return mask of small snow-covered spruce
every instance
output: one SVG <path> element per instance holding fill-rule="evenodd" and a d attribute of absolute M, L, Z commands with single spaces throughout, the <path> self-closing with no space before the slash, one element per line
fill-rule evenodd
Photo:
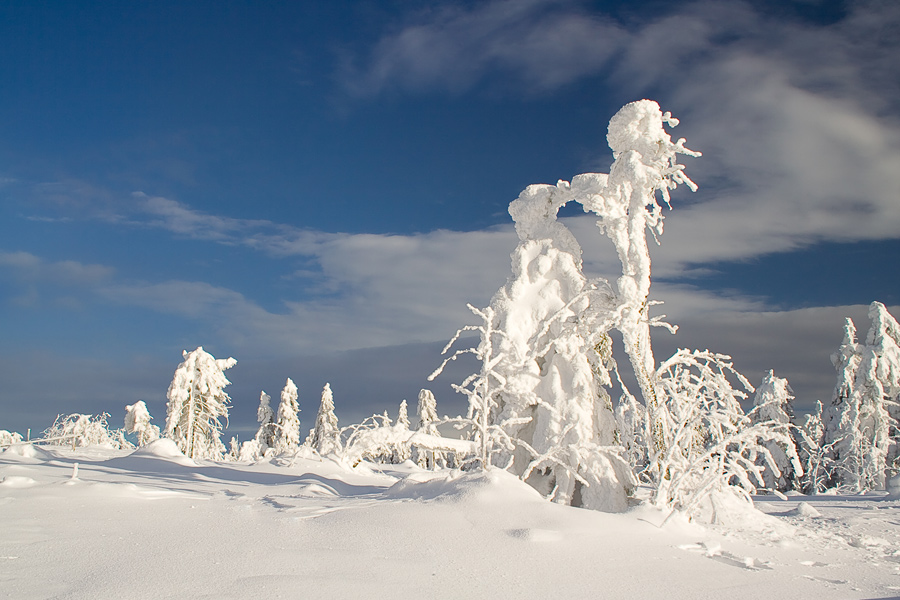
<path fill-rule="evenodd" d="M 804 472 L 800 480 L 800 491 L 808 495 L 818 494 L 828 489 L 830 475 L 834 470 L 831 457 L 833 444 L 824 444 L 824 427 L 822 418 L 823 410 L 822 403 L 817 400 L 815 411 L 805 417 L 803 423 L 794 429 L 799 458 Z"/>
<path fill-rule="evenodd" d="M 144 401 L 139 401 L 134 404 L 126 406 L 126 414 L 124 420 L 124 425 L 126 433 L 131 434 L 135 434 L 137 438 L 138 446 L 141 447 L 160 438 L 160 429 L 156 426 L 151 424 L 152 418 L 148 410 Z"/>
<path fill-rule="evenodd" d="M 51 445 L 78 447 L 97 446 L 120 449 L 134 448 L 125 438 L 122 430 L 109 431 L 108 424 L 109 414 L 105 413 L 93 415 L 75 413 L 70 415 L 58 415 L 53 425 L 44 431 L 40 440 Z"/>
<path fill-rule="evenodd" d="M 846 319 L 844 342 L 831 358 L 839 375 L 832 400 L 823 419 L 825 428 L 824 445 L 830 446 L 833 471 L 830 484 L 856 492 L 883 488 L 885 483 L 885 469 L 897 466 L 897 418 L 900 413 L 900 327 L 881 302 L 873 302 L 868 309 L 872 323 L 864 345 L 856 341 L 856 330 L 850 318 Z"/>
<path fill-rule="evenodd" d="M 778 473 L 778 467 L 768 447 L 769 442 L 790 445 L 789 424 L 768 421 L 752 424 L 741 408 L 740 401 L 747 394 L 733 387 L 729 377 L 733 377 L 745 390 L 753 392 L 753 388 L 747 380 L 733 369 L 728 356 L 709 352 L 679 350 L 669 359 L 661 364 L 655 374 L 658 396 L 661 400 L 658 413 L 660 434 L 662 443 L 656 455 L 651 455 L 650 465 L 658 465 L 652 503 L 659 507 L 693 516 L 710 509 L 710 520 L 718 520 L 717 505 L 723 494 L 742 498 L 750 503 L 750 495 L 764 482 L 760 457 L 765 466 Z M 794 467 L 801 470 L 799 462 Z"/>
<path fill-rule="evenodd" d="M 332 390 L 329 383 L 326 383 L 323 389 L 315 424 L 306 440 L 305 445 L 311 447 L 323 456 L 334 453 L 340 454 L 342 449 L 341 440 L 341 431 L 338 427 L 338 420 L 336 416 Z"/>
<path fill-rule="evenodd" d="M 405 398 L 399 406 L 397 422 L 392 426 L 398 431 L 397 442 L 394 446 L 392 453 L 391 460 L 392 464 L 400 464 L 411 458 L 411 448 L 408 440 L 411 436 L 407 405 Z"/>
<path fill-rule="evenodd" d="M 289 377 L 281 393 L 274 434 L 273 447 L 277 454 L 294 451 L 300 446 L 300 428 L 298 394 L 297 387 Z"/>
<path fill-rule="evenodd" d="M 259 426 L 254 438 L 243 443 L 240 448 L 238 460 L 249 462 L 257 461 L 264 457 L 271 449 L 274 453 L 276 427 L 275 414 L 270 405 L 271 397 L 261 390 L 257 415 Z"/>
<path fill-rule="evenodd" d="M 772 422 L 783 428 L 790 428 L 793 421 L 793 411 L 791 405 L 792 391 L 786 379 L 775 376 L 773 371 L 769 370 L 756 390 L 751 411 L 748 415 L 752 424 Z M 765 468 L 763 474 L 766 488 L 784 491 L 794 488 L 803 472 L 797 472 L 794 466 L 799 460 L 793 437 L 790 444 L 771 442 L 766 443 L 778 469 L 778 473 L 769 468 Z M 760 464 L 765 467 L 765 461 L 760 457 Z"/>
<path fill-rule="evenodd" d="M 421 389 L 418 396 L 417 414 L 418 422 L 416 433 L 422 435 L 418 437 L 426 436 L 441 437 L 437 425 L 439 418 L 436 407 L 436 400 L 433 393 L 427 389 Z M 419 466 L 425 469 L 434 469 L 448 466 L 444 452 L 417 445 L 413 439 L 412 450 L 412 458 Z"/>
<path fill-rule="evenodd" d="M 256 434 L 255 439 L 259 444 L 263 455 L 267 449 L 274 447 L 275 443 L 275 414 L 270 405 L 270 396 L 261 390 L 257 415 L 259 426 Z"/>
<path fill-rule="evenodd" d="M 223 428 L 219 418 L 224 418 L 227 422 L 230 398 L 223 388 L 230 384 L 223 371 L 236 365 L 235 358 L 217 359 L 199 347 L 191 352 L 183 351 L 184 360 L 177 368 L 167 394 L 168 399 L 165 437 L 174 441 L 182 453 L 191 458 L 221 459 L 226 449 L 220 438 Z"/>

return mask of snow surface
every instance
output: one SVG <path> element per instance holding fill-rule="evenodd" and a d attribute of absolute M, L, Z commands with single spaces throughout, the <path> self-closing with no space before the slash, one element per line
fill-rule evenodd
<path fill-rule="evenodd" d="M 17 445 L 0 454 L 0 596 L 12 598 L 464 598 L 876 598 L 900 596 L 900 501 L 877 492 L 862 496 L 757 497 L 757 506 L 770 516 L 740 508 L 727 526 L 703 527 L 674 518 L 660 530 L 665 514 L 641 504 L 622 514 L 608 514 L 550 503 L 511 474 L 494 469 L 488 472 L 423 471 L 410 462 L 391 466 L 367 464 L 351 469 L 327 459 L 266 460 L 255 464 L 188 460 L 166 439 L 133 452 L 96 448 L 75 450 Z"/>

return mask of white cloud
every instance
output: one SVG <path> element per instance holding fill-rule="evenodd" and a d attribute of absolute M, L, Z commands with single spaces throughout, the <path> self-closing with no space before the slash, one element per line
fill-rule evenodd
<path fill-rule="evenodd" d="M 408 89 L 445 89 L 457 92 L 464 91 L 498 73 L 511 75 L 521 81 L 527 91 L 540 92 L 554 89 L 605 67 L 627 35 L 622 27 L 605 19 L 599 19 L 577 9 L 577 5 L 559 0 L 499 0 L 477 5 L 470 11 L 447 7 L 421 15 L 419 19 L 395 33 L 382 38 L 362 61 L 363 67 L 348 61 L 340 75 L 341 84 L 352 94 L 364 96 L 375 95 L 396 86 Z"/>
<path fill-rule="evenodd" d="M 71 260 L 55 261 L 48 261 L 28 252 L 18 251 L 14 252 L 0 252 L 0 268 L 4 268 L 18 283 L 32 286 L 41 285 L 67 288 L 78 287 L 90 287 L 100 282 L 107 280 L 113 276 L 115 270 L 105 265 L 89 264 Z"/>

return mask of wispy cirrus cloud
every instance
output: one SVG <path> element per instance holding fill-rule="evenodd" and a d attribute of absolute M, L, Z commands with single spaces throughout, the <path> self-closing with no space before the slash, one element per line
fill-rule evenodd
<path fill-rule="evenodd" d="M 507 75 L 520 81 L 526 90 L 539 93 L 554 90 L 588 74 L 596 73 L 607 65 L 628 36 L 623 27 L 606 19 L 596 18 L 573 3 L 559 0 L 501 0 L 478 4 L 470 10 L 446 6 L 424 14 L 400 30 L 384 37 L 363 57 L 347 57 L 339 73 L 339 81 L 345 90 L 356 96 L 373 96 L 396 87 L 409 90 L 444 90 L 462 92 L 492 77 Z"/>

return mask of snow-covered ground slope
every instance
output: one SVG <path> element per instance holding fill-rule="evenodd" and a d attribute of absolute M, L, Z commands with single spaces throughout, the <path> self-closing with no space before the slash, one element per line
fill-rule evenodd
<path fill-rule="evenodd" d="M 641 506 L 623 514 L 609 514 L 551 504 L 510 474 L 496 470 L 487 473 L 425 472 L 408 463 L 377 472 L 373 466 L 350 470 L 328 460 L 301 458 L 254 464 L 194 462 L 179 454 L 170 441 L 162 440 L 133 453 L 95 449 L 71 450 L 20 445 L 0 454 L 0 598 L 463 598 L 878 598 L 900 596 L 900 502 L 881 495 L 766 498 L 756 504 L 766 513 L 732 514 L 730 526 L 702 527 L 673 519 L 662 529 L 656 526 L 666 516 Z"/>

